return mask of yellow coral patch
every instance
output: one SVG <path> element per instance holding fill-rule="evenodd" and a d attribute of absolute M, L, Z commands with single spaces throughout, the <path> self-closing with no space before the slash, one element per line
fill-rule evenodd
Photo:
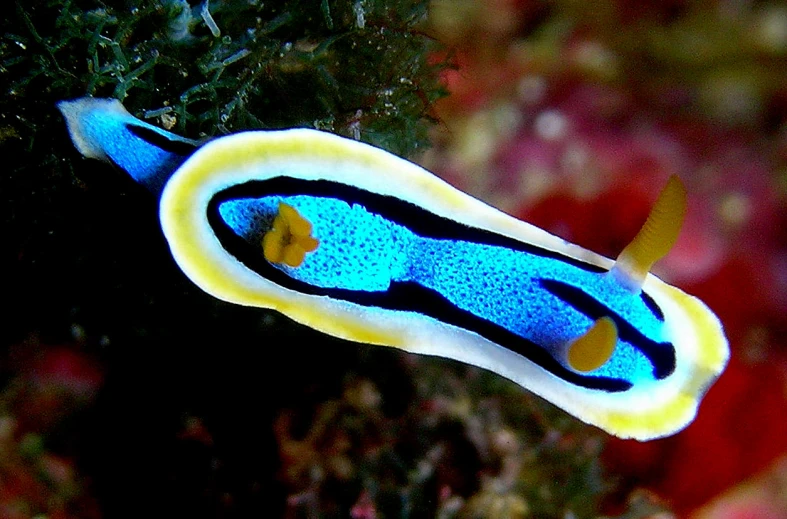
<path fill-rule="evenodd" d="M 316 250 L 320 241 L 311 236 L 312 224 L 307 220 L 293 207 L 280 201 L 277 215 L 274 220 L 271 229 L 264 236 L 262 242 L 264 257 L 272 263 L 281 263 L 291 267 L 297 267 L 301 265 L 305 258 L 306 253 Z"/>

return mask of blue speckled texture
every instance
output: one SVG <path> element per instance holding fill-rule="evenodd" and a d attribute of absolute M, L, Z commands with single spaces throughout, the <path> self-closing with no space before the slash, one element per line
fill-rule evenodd
<path fill-rule="evenodd" d="M 351 206 L 339 199 L 300 195 L 224 201 L 219 207 L 221 218 L 238 234 L 254 245 L 261 244 L 262 237 L 269 228 L 281 201 L 293 206 L 313 225 L 313 235 L 321 241 L 318 249 L 307 255 L 303 264 L 296 268 L 276 266 L 293 278 L 315 286 L 360 291 L 386 291 L 393 282 L 410 281 L 437 292 L 456 306 L 483 318 L 543 347 L 565 365 L 560 353 L 563 346 L 586 331 L 593 324 L 590 319 L 541 286 L 540 279 L 556 279 L 582 289 L 628 321 L 647 337 L 658 342 L 662 340 L 662 326 L 640 299 L 617 283 L 611 276 L 589 272 L 557 260 L 493 245 L 421 237 L 400 225 L 368 211 L 360 205 Z M 654 379 L 651 362 L 637 349 L 621 339 L 612 358 L 591 375 L 619 378 L 635 383 Z"/>
<path fill-rule="evenodd" d="M 80 139 L 93 149 L 98 150 L 137 181 L 155 193 L 159 193 L 168 179 L 184 160 L 184 156 L 169 151 L 133 133 L 129 128 L 134 127 L 139 128 L 151 135 L 160 136 L 160 141 L 191 146 L 195 143 L 139 120 L 130 115 L 114 100 L 104 99 L 82 98 L 75 101 L 62 102 L 60 107 L 69 122 L 69 127 L 75 140 Z"/>

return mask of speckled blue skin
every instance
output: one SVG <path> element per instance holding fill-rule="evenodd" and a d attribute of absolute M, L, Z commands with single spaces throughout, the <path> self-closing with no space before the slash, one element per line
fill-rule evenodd
<path fill-rule="evenodd" d="M 315 287 L 342 289 L 361 292 L 384 292 L 395 282 L 412 282 L 439 294 L 455 306 L 498 326 L 543 348 L 568 369 L 561 348 L 587 331 L 594 321 L 543 287 L 541 281 L 552 279 L 574 286 L 605 305 L 651 340 L 661 343 L 663 325 L 645 306 L 643 302 L 609 275 L 587 271 L 560 260 L 487 244 L 419 236 L 401 224 L 372 213 L 359 204 L 351 205 L 337 198 L 297 195 L 228 200 L 219 205 L 219 214 L 230 228 L 262 253 L 261 240 L 270 227 L 280 201 L 295 207 L 314 227 L 313 235 L 321 241 L 318 250 L 308 254 L 299 268 L 273 265 L 292 278 Z M 117 101 L 84 98 L 60 103 L 76 144 L 86 155 L 109 160 L 127 172 L 138 182 L 159 196 L 167 181 L 198 144 L 134 118 Z M 652 364 L 642 352 L 620 338 L 613 356 L 602 366 L 587 375 L 621 379 L 634 384 L 655 379 Z"/>
<path fill-rule="evenodd" d="M 410 281 L 439 293 L 456 306 L 506 329 L 545 348 L 556 358 L 561 358 L 560 348 L 588 330 L 593 321 L 542 287 L 540 279 L 554 279 L 577 287 L 605 304 L 652 340 L 661 343 L 663 325 L 645 306 L 641 299 L 633 295 L 609 275 L 586 271 L 561 261 L 503 247 L 457 240 L 436 239 L 419 236 L 399 224 L 367 211 L 363 206 L 332 198 L 298 195 L 229 200 L 219 206 L 219 214 L 232 230 L 262 252 L 261 238 L 270 227 L 280 201 L 295 207 L 313 226 L 313 236 L 321 241 L 317 250 L 308 254 L 300 267 L 275 266 L 293 278 L 314 286 L 360 291 L 386 291 L 392 283 Z M 640 351 L 627 342 L 620 339 L 613 357 L 601 367 L 588 375 L 613 377 L 635 383 L 655 379 L 651 363 Z"/>
<path fill-rule="evenodd" d="M 159 196 L 165 183 L 178 167 L 183 163 L 191 149 L 197 146 L 196 142 L 162 130 L 132 116 L 115 100 L 83 98 L 73 101 L 60 102 L 58 106 L 67 119 L 71 133 L 76 145 L 86 156 L 108 160 L 127 172 L 132 178 Z"/>

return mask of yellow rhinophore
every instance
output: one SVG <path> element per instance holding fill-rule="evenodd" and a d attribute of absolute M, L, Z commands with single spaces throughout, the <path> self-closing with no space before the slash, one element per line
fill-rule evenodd
<path fill-rule="evenodd" d="M 687 203 L 685 187 L 678 177 L 673 175 L 661 192 L 645 223 L 637 235 L 618 257 L 612 272 L 621 282 L 635 292 L 639 292 L 652 266 L 672 249 L 678 237 L 686 212 Z"/>

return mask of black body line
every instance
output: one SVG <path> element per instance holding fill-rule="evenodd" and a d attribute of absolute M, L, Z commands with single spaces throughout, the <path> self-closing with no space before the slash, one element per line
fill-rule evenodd
<path fill-rule="evenodd" d="M 640 292 L 640 296 L 647 308 L 651 311 L 655 318 L 661 322 L 664 322 L 664 314 L 660 308 L 651 296 L 642 291 Z"/>
<path fill-rule="evenodd" d="M 622 317 L 581 289 L 561 281 L 550 279 L 540 279 L 541 286 L 554 295 L 573 307 L 578 311 L 594 321 L 606 316 L 613 320 L 618 330 L 619 338 L 630 343 L 649 359 L 654 368 L 654 377 L 660 380 L 665 378 L 674 372 L 676 365 L 674 346 L 670 343 L 659 343 L 648 338 Z"/>
<path fill-rule="evenodd" d="M 301 195 L 337 198 L 350 204 L 357 203 L 388 220 L 406 227 L 419 236 L 436 239 L 459 240 L 476 243 L 503 247 L 543 257 L 556 259 L 587 271 L 597 273 L 607 272 L 604 268 L 533 245 L 486 230 L 472 227 L 432 213 L 412 203 L 390 196 L 377 194 L 338 182 L 323 180 L 304 180 L 287 177 L 276 177 L 263 181 L 251 181 L 228 188 L 214 195 L 211 203 L 220 203 L 227 200 L 260 198 L 266 196 L 288 196 Z"/>
<path fill-rule="evenodd" d="M 184 157 L 186 157 L 193 153 L 197 148 L 198 144 L 176 138 L 171 138 L 164 134 L 147 127 L 135 124 L 126 123 L 126 127 L 129 132 L 151 144 L 167 152 Z"/>
<path fill-rule="evenodd" d="M 391 197 L 368 192 L 348 185 L 325 181 L 309 181 L 278 177 L 267 181 L 254 181 L 224 190 L 213 196 L 207 208 L 208 222 L 227 252 L 256 273 L 283 287 L 305 294 L 325 296 L 363 306 L 418 313 L 474 333 L 525 357 L 556 376 L 578 386 L 609 392 L 623 392 L 633 387 L 630 382 L 619 378 L 583 375 L 567 369 L 542 347 L 492 322 L 457 307 L 437 292 L 414 282 L 393 282 L 386 292 L 369 292 L 317 287 L 291 277 L 265 260 L 260 248 L 255 248 L 232 230 L 220 216 L 219 207 L 223 201 L 270 196 L 306 195 L 338 198 L 350 203 L 361 204 L 372 212 L 399 224 L 408 226 L 415 233 L 433 238 L 472 241 L 479 243 L 502 246 L 568 261 L 592 272 L 606 272 L 601 268 L 487 231 L 470 227 L 446 218 L 435 215 L 413 204 Z"/>

